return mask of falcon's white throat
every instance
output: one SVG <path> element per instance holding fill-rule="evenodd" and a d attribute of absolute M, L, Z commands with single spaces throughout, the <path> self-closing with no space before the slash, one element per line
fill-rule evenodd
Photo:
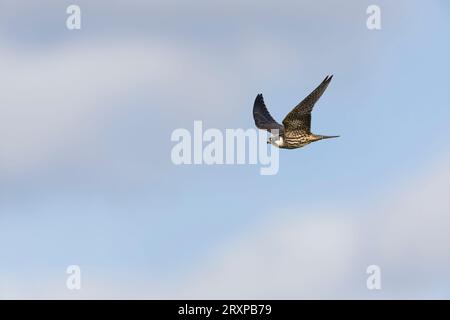
<path fill-rule="evenodd" d="M 274 137 L 269 137 L 268 142 L 273 145 L 277 147 L 280 147 L 284 145 L 284 140 L 282 136 L 272 136 Z"/>

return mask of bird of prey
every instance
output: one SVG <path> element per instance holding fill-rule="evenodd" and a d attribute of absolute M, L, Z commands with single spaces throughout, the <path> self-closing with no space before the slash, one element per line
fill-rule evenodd
<path fill-rule="evenodd" d="M 319 140 L 340 137 L 338 136 L 332 136 L 316 135 L 311 132 L 311 112 L 315 104 L 323 94 L 330 82 L 333 76 L 327 76 L 317 88 L 308 95 L 308 96 L 289 112 L 282 122 L 282 125 L 276 122 L 267 109 L 263 98 L 262 94 L 258 94 L 255 100 L 253 110 L 253 115 L 256 127 L 260 129 L 266 130 L 272 133 L 267 142 L 279 148 L 292 149 L 299 148 Z"/>

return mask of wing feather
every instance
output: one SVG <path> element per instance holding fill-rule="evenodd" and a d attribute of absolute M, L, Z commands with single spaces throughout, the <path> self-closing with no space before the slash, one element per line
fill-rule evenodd
<path fill-rule="evenodd" d="M 255 100 L 253 108 L 253 117 L 257 128 L 269 131 L 276 129 L 280 132 L 284 131 L 284 127 L 275 120 L 270 114 L 264 102 L 262 94 L 258 94 Z"/>
<path fill-rule="evenodd" d="M 315 89 L 290 112 L 286 116 L 282 122 L 286 131 L 291 130 L 299 130 L 304 131 L 309 133 L 311 128 L 311 112 L 315 104 L 323 94 L 328 86 L 333 77 L 332 75 L 326 77 L 319 86 Z"/>

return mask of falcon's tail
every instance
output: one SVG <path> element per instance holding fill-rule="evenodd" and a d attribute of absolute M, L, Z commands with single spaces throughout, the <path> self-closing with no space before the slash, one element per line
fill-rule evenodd
<path fill-rule="evenodd" d="M 339 136 L 330 136 L 320 135 L 315 136 L 319 139 L 317 140 L 327 139 L 341 137 Z"/>

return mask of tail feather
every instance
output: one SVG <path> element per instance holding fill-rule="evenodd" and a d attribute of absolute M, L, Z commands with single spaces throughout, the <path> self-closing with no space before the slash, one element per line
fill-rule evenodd
<path fill-rule="evenodd" d="M 320 135 L 318 136 L 319 140 L 325 139 L 336 138 L 341 137 L 339 136 L 330 136 Z"/>

